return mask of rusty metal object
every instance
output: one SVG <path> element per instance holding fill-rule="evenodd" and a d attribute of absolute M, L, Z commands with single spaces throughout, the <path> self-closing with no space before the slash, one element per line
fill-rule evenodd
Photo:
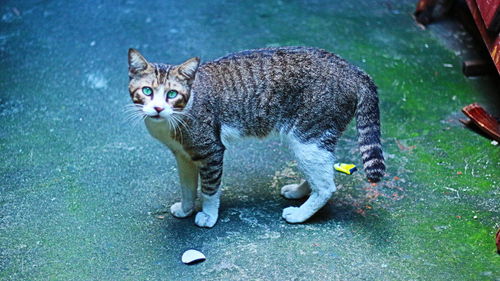
<path fill-rule="evenodd" d="M 486 112 L 486 110 L 476 103 L 463 107 L 462 111 L 465 115 L 471 119 L 471 122 L 463 122 L 464 124 L 469 125 L 472 123 L 478 127 L 482 131 L 495 140 L 500 142 L 500 129 L 499 124 L 495 118 Z"/>
<path fill-rule="evenodd" d="M 492 63 L 488 60 L 479 59 L 475 59 L 473 60 L 469 60 L 463 61 L 462 67 L 462 71 L 464 75 L 468 77 L 475 76 L 479 76 L 496 73 L 496 70 Z"/>
<path fill-rule="evenodd" d="M 496 234 L 496 239 L 497 253 L 500 254 L 500 230 L 499 228 Z"/>
<path fill-rule="evenodd" d="M 455 0 L 419 0 L 415 11 L 413 15 L 416 21 L 424 27 L 424 26 L 429 24 L 435 20 L 442 18 L 450 9 L 454 1 Z"/>
<path fill-rule="evenodd" d="M 499 74 L 500 74 L 500 34 L 497 32 L 490 32 L 487 30 L 487 26 L 482 17 L 480 9 L 477 4 L 475 0 L 466 0 L 467 4 L 472 15 L 477 28 L 478 29 L 492 59 L 496 67 Z M 499 5 L 491 5 L 490 9 L 494 9 L 496 10 L 500 9 Z M 495 28 L 495 21 L 492 20 L 490 28 L 492 27 Z M 486 9 L 483 5 L 482 10 Z M 479 2 L 484 2 L 483 0 Z"/>
<path fill-rule="evenodd" d="M 488 31 L 498 33 L 500 30 L 500 1 L 496 0 L 476 0 L 476 3 L 479 9 L 479 11 Z"/>

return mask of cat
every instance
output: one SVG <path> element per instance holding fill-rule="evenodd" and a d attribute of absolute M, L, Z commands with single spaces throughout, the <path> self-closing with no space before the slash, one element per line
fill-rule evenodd
<path fill-rule="evenodd" d="M 385 166 L 380 139 L 380 127 L 377 89 L 371 78 L 361 70 L 338 56 L 321 49 L 306 47 L 278 47 L 243 51 L 201 64 L 198 57 L 192 58 L 179 65 L 150 63 L 136 49 L 129 49 L 129 89 L 133 114 L 144 120 L 150 134 L 171 149 L 177 162 L 181 191 L 181 201 L 172 205 L 170 210 L 172 215 L 179 218 L 189 217 L 194 211 L 198 182 L 201 181 L 202 210 L 195 215 L 195 224 L 201 227 L 213 227 L 217 221 L 221 194 L 220 190 L 225 147 L 230 139 L 249 136 L 262 138 L 275 131 L 286 137 L 297 160 L 298 166 L 305 178 L 301 183 L 283 186 L 280 193 L 286 198 L 295 199 L 310 196 L 300 207 L 288 207 L 283 210 L 282 217 L 289 223 L 303 223 L 326 204 L 336 190 L 333 167 L 335 146 L 339 137 L 353 117 L 356 116 L 359 146 L 368 180 L 376 182 L 383 177 Z"/>

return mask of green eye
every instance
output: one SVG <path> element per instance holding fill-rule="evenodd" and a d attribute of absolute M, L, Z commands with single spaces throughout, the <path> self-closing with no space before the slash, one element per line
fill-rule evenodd
<path fill-rule="evenodd" d="M 147 96 L 148 96 L 152 95 L 153 91 L 150 87 L 143 87 L 142 90 L 143 94 Z"/>
<path fill-rule="evenodd" d="M 175 98 L 178 94 L 178 92 L 174 90 L 171 90 L 167 92 L 167 96 L 170 100 L 171 99 Z"/>

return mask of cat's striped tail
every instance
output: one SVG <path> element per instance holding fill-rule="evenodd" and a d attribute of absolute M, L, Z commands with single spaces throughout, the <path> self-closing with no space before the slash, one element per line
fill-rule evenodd
<path fill-rule="evenodd" d="M 363 83 L 358 94 L 358 100 L 356 112 L 356 125 L 358 133 L 358 143 L 362 158 L 365 172 L 369 181 L 374 182 L 378 182 L 384 176 L 385 167 L 380 138 L 380 116 L 379 112 L 377 88 L 370 78 L 367 77 L 368 83 Z"/>

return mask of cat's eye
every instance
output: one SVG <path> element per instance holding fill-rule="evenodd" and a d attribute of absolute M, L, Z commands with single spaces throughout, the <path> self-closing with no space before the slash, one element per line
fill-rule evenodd
<path fill-rule="evenodd" d="M 148 96 L 152 95 L 153 91 L 152 88 L 148 87 L 143 87 L 142 90 L 143 94 L 147 96 Z"/>
<path fill-rule="evenodd" d="M 172 99 L 176 97 L 177 97 L 178 93 L 178 92 L 174 90 L 171 90 L 167 92 L 167 98 Z"/>

